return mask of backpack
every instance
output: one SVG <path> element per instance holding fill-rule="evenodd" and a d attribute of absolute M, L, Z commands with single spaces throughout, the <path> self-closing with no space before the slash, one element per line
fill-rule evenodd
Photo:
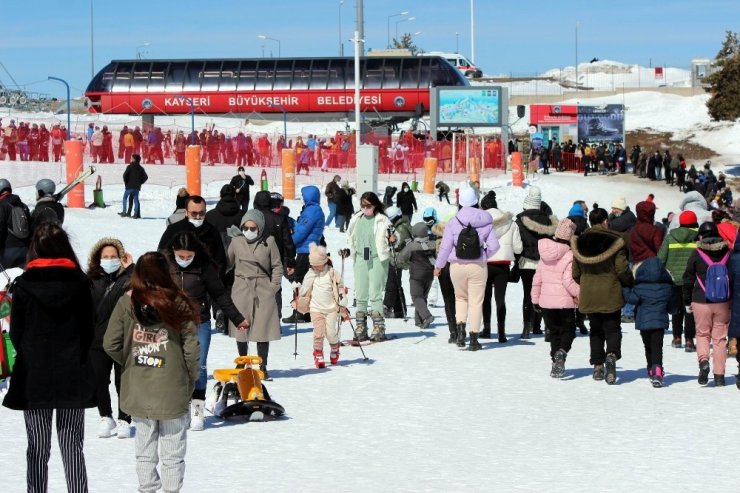
<path fill-rule="evenodd" d="M 713 303 L 727 302 L 730 298 L 730 283 L 728 270 L 726 264 L 730 255 L 729 250 L 719 262 L 714 262 L 701 250 L 697 248 L 697 253 L 708 266 L 705 277 L 705 283 L 701 279 L 697 274 L 697 280 L 699 284 L 704 292 L 706 300 Z"/>
<path fill-rule="evenodd" d="M 458 240 L 455 246 L 456 258 L 463 260 L 478 260 L 481 256 L 481 249 L 480 240 L 476 229 L 469 224 L 465 226 L 456 217 L 455 219 L 463 226 L 464 226 L 458 236 Z"/>
<path fill-rule="evenodd" d="M 14 236 L 19 239 L 24 240 L 30 238 L 31 226 L 31 215 L 27 206 L 21 202 L 17 204 L 11 204 L 10 214 L 8 227 L 8 231 Z"/>

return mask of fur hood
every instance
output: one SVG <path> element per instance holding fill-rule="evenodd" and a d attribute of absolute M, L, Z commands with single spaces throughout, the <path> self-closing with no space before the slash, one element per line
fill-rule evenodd
<path fill-rule="evenodd" d="M 621 235 L 613 231 L 600 227 L 587 229 L 581 236 L 571 238 L 571 247 L 575 259 L 580 262 L 586 264 L 598 264 L 616 255 L 619 250 L 625 248 L 625 243 Z"/>
<path fill-rule="evenodd" d="M 493 220 L 493 225 L 497 238 L 501 238 L 511 229 L 513 222 L 513 215 L 509 212 L 505 212 L 500 210 L 496 208 L 492 208 L 487 210 L 487 211 L 491 216 Z"/>
<path fill-rule="evenodd" d="M 553 236 L 557 228 L 559 221 L 555 215 L 549 215 L 549 224 L 543 224 L 525 215 L 521 215 L 521 222 L 524 227 L 536 234 L 542 236 Z"/>
<path fill-rule="evenodd" d="M 707 252 L 720 251 L 725 248 L 728 248 L 728 243 L 724 240 L 717 238 L 706 238 L 703 240 L 698 240 L 696 243 L 697 247 Z"/>

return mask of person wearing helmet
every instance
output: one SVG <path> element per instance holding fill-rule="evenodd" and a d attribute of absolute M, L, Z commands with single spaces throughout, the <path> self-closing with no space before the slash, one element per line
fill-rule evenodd
<path fill-rule="evenodd" d="M 395 258 L 403 249 L 409 241 L 413 239 L 410 222 L 398 206 L 388 207 L 385 212 L 392 225 L 392 231 L 388 234 L 394 234 L 397 240 L 390 244 L 391 252 L 391 261 L 389 265 L 384 299 L 383 301 L 385 318 L 405 318 L 406 314 L 406 302 L 405 295 L 402 285 L 402 272 L 403 266 L 399 265 Z"/>
<path fill-rule="evenodd" d="M 56 185 L 52 180 L 45 178 L 40 180 L 36 184 L 36 206 L 32 214 L 32 223 L 34 227 L 45 222 L 53 222 L 60 225 L 63 224 L 65 211 L 63 207 L 54 196 Z"/>
<path fill-rule="evenodd" d="M 31 223 L 30 214 L 27 207 L 18 196 L 12 193 L 12 187 L 9 181 L 4 178 L 0 180 L 0 261 L 7 270 L 14 267 L 24 267 L 31 235 L 29 229 Z M 26 218 L 25 225 L 21 230 L 17 230 L 13 223 L 13 208 L 20 208 L 24 210 Z"/>

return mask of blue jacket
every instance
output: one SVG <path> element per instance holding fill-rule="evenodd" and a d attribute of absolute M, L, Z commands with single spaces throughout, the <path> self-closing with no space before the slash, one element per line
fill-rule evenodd
<path fill-rule="evenodd" d="M 673 281 L 670 275 L 661 262 L 657 257 L 648 257 L 638 268 L 635 275 L 635 287 L 623 289 L 626 302 L 636 305 L 636 329 L 641 330 L 667 329 L 669 325 L 669 314 L 675 310 L 672 300 Z"/>
<path fill-rule="evenodd" d="M 728 264 L 728 268 L 730 276 L 732 289 L 731 310 L 731 317 L 728 334 L 731 337 L 740 338 L 740 241 L 736 241 L 730 261 Z"/>
<path fill-rule="evenodd" d="M 295 229 L 292 238 L 298 254 L 308 254 L 310 242 L 318 245 L 323 235 L 325 221 L 325 217 L 320 205 L 320 199 L 321 193 L 318 187 L 311 185 L 302 188 L 301 193 L 305 204 L 303 209 L 295 224 Z"/>

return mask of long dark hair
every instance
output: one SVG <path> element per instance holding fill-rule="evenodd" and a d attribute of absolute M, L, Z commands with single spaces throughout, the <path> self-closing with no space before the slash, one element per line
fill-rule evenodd
<path fill-rule="evenodd" d="M 190 231 L 184 231 L 175 235 L 169 243 L 165 254 L 170 261 L 174 262 L 174 250 L 184 250 L 193 251 L 195 254 L 194 259 L 194 263 L 198 264 L 204 260 L 205 254 L 205 247 L 194 232 Z"/>
<path fill-rule="evenodd" d="M 190 322 L 199 324 L 199 311 L 184 292 L 175 284 L 170 274 L 168 262 L 165 256 L 159 252 L 148 252 L 141 256 L 136 264 L 131 280 L 132 293 L 131 297 L 135 305 L 152 307 L 157 313 L 160 320 L 176 331 L 181 331 Z"/>
<path fill-rule="evenodd" d="M 375 213 L 385 214 L 385 208 L 382 202 L 376 194 L 371 191 L 369 191 L 362 194 L 360 198 L 360 206 L 362 206 L 362 202 L 363 200 L 371 204 L 374 208 Z"/>
<path fill-rule="evenodd" d="M 77 269 L 81 271 L 81 267 L 77 257 L 70 243 L 69 238 L 65 230 L 55 223 L 42 223 L 34 229 L 33 236 L 28 250 L 27 257 L 28 262 L 39 258 L 58 259 L 64 258 L 73 261 Z"/>

